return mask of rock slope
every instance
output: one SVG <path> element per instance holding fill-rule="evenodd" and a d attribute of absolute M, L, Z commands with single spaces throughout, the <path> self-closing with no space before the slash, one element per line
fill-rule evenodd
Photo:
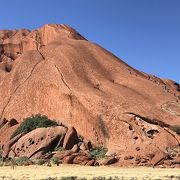
<path fill-rule="evenodd" d="M 180 144 L 180 139 L 178 135 L 170 129 L 170 126 L 180 124 L 180 85 L 173 81 L 159 78 L 134 69 L 112 54 L 98 45 L 87 40 L 83 37 L 74 29 L 66 25 L 48 24 L 36 30 L 30 31 L 25 29 L 19 30 L 4 30 L 0 31 L 0 128 L 0 145 L 8 142 L 11 134 L 17 127 L 16 123 L 12 124 L 8 121 L 13 119 L 20 123 L 24 118 L 38 113 L 46 115 L 50 118 L 62 122 L 68 126 L 73 126 L 85 138 L 89 140 L 97 146 L 108 147 L 109 153 L 130 154 L 134 156 L 141 155 L 147 156 L 150 150 L 155 154 L 163 152 L 168 148 L 176 146 Z"/>

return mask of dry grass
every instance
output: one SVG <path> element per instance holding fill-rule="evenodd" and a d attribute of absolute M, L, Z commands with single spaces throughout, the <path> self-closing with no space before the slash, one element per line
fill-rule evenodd
<path fill-rule="evenodd" d="M 76 176 L 80 178 L 84 177 L 87 179 L 92 179 L 93 177 L 97 177 L 101 176 L 106 177 L 113 177 L 118 176 L 120 180 L 121 179 L 125 180 L 126 179 L 137 179 L 142 179 L 146 180 L 153 179 L 159 180 L 160 179 L 166 180 L 167 179 L 175 179 L 180 180 L 180 170 L 178 169 L 171 169 L 149 168 L 129 168 L 107 167 L 89 167 L 70 165 L 62 165 L 58 166 L 49 167 L 43 166 L 17 166 L 14 170 L 10 167 L 0 167 L 0 179 L 6 179 L 10 180 L 11 179 L 24 180 L 28 179 L 33 180 L 48 179 L 48 177 L 61 179 L 61 177 Z"/>

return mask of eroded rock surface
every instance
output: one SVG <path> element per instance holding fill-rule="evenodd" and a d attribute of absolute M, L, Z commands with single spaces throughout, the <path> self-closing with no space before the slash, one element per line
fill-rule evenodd
<path fill-rule="evenodd" d="M 24 30 L 6 30 L 0 31 L 0 125 L 2 125 L 0 131 L 0 145 L 6 144 L 17 125 L 13 123 L 4 123 L 4 119 L 16 119 L 19 124 L 26 117 L 39 113 L 46 115 L 51 119 L 56 119 L 69 127 L 72 126 L 86 139 L 90 140 L 94 145 L 99 146 L 108 147 L 109 154 L 116 153 L 136 157 L 141 156 L 141 163 L 146 165 L 146 159 L 149 154 L 149 149 L 154 154 L 159 150 L 165 152 L 168 148 L 179 145 L 180 139 L 178 135 L 170 130 L 170 126 L 180 124 L 179 108 L 180 104 L 180 97 L 179 84 L 173 81 L 159 78 L 139 71 L 131 67 L 120 59 L 98 45 L 88 41 L 72 28 L 66 25 L 48 24 L 34 31 Z M 76 138 L 72 143 L 68 141 L 68 136 L 65 141 L 64 148 L 71 149 L 76 143 Z M 28 142 L 28 136 L 23 136 L 24 140 L 17 143 L 19 150 L 23 144 Z M 16 153 L 32 155 L 31 152 L 26 150 L 26 144 L 21 152 L 16 149 Z M 45 145 L 38 146 L 31 151 L 34 152 Z M 85 141 L 82 149 L 87 149 Z"/>
<path fill-rule="evenodd" d="M 23 156 L 27 156 L 28 158 L 35 157 L 37 158 L 55 148 L 57 145 L 58 143 L 61 147 L 63 142 L 63 137 L 65 136 L 67 129 L 64 127 L 60 126 L 56 126 L 56 127 L 43 128 L 39 128 L 32 131 L 28 133 L 22 137 L 11 147 L 12 151 L 9 156 L 10 157 L 15 154 L 18 157 Z M 58 142 L 61 141 L 60 143 Z"/>

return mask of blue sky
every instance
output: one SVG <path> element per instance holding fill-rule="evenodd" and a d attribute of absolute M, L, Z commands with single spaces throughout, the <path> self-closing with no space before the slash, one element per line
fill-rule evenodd
<path fill-rule="evenodd" d="M 68 24 L 73 27 L 89 40 L 97 43 L 112 52 L 130 65 L 145 72 L 164 78 L 170 78 L 180 83 L 180 0 L 31 0 L 27 1 L 23 0 L 0 0 L 0 4 L 1 8 L 0 13 L 0 29 L 15 29 L 22 28 L 35 29 L 47 23 Z"/>

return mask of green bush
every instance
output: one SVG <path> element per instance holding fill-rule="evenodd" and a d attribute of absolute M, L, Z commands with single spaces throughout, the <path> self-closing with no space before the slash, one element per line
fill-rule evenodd
<path fill-rule="evenodd" d="M 171 126 L 170 129 L 177 133 L 179 136 L 180 134 L 180 125 L 173 125 L 175 126 Z"/>
<path fill-rule="evenodd" d="M 0 167 L 3 166 L 12 166 L 12 162 L 11 161 L 13 160 L 7 159 L 3 160 L 1 157 L 0 162 Z"/>
<path fill-rule="evenodd" d="M 48 177 L 44 179 L 41 180 L 57 180 L 57 178 Z"/>
<path fill-rule="evenodd" d="M 58 165 L 59 165 L 59 158 L 57 157 L 53 157 L 51 160 L 53 164 Z"/>
<path fill-rule="evenodd" d="M 180 146 L 178 145 L 176 146 L 172 148 L 172 147 L 167 149 L 166 152 L 170 157 L 180 156 Z"/>
<path fill-rule="evenodd" d="M 15 162 L 18 166 L 27 165 L 27 164 L 29 161 L 28 157 L 24 156 L 20 157 L 15 160 Z"/>
<path fill-rule="evenodd" d="M 79 179 L 75 176 L 69 176 L 67 177 L 61 177 L 61 179 L 59 180 L 75 180 Z"/>
<path fill-rule="evenodd" d="M 25 132 L 23 133 L 27 133 L 37 128 L 47 127 L 56 126 L 58 125 L 57 122 L 53 121 L 49 119 L 48 118 L 47 116 L 38 114 L 36 115 L 32 115 L 32 116 L 25 119 L 24 120 L 21 124 L 15 131 L 12 135 L 11 138 L 11 139 L 19 134 Z"/>
<path fill-rule="evenodd" d="M 97 147 L 99 148 L 95 148 L 91 149 L 89 153 L 91 157 L 98 159 L 100 158 L 104 158 L 106 153 L 107 153 L 107 149 L 103 147 Z"/>

